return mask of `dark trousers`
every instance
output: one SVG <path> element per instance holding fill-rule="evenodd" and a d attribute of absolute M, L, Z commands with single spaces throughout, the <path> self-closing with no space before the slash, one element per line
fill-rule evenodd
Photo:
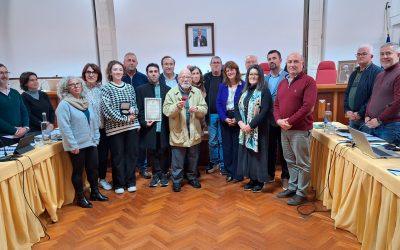
<path fill-rule="evenodd" d="M 187 170 L 186 175 L 189 181 L 192 180 L 197 179 L 196 175 L 197 171 L 197 166 L 199 155 L 200 144 L 198 144 L 188 148 L 186 147 L 171 147 L 172 157 L 172 177 L 173 183 L 181 183 L 183 179 L 183 173 L 184 163 L 186 155 L 188 160 L 188 166 Z"/>
<path fill-rule="evenodd" d="M 100 134 L 100 139 L 98 147 L 97 146 L 98 152 L 98 174 L 100 179 L 105 179 L 108 165 L 108 159 L 110 147 L 109 144 L 109 139 L 106 135 L 105 129 L 101 129 L 99 130 Z"/>
<path fill-rule="evenodd" d="M 169 153 L 169 148 L 161 148 L 160 141 L 160 133 L 155 133 L 157 134 L 156 139 L 156 149 L 147 149 L 147 159 L 150 166 L 152 166 L 153 172 L 152 170 L 153 175 L 157 174 L 158 175 L 165 174 L 168 172 L 169 166 L 169 157 L 170 151 Z"/>
<path fill-rule="evenodd" d="M 85 169 L 88 180 L 90 184 L 91 190 L 92 192 L 98 189 L 98 153 L 96 147 L 93 146 L 81 149 L 80 149 L 78 154 L 69 153 L 73 168 L 72 175 L 71 179 L 76 193 L 78 196 L 82 196 L 84 191 L 83 188 L 83 177 L 82 179 L 83 170 Z"/>
<path fill-rule="evenodd" d="M 224 122 L 221 123 L 222 142 L 223 152 L 224 164 L 225 168 L 228 172 L 229 176 L 236 180 L 242 180 L 244 176 L 237 176 L 238 160 L 239 135 L 240 130 L 238 126 L 233 126 L 235 127 L 230 126 Z"/>
<path fill-rule="evenodd" d="M 136 165 L 139 171 L 146 171 L 148 163 L 147 160 L 147 156 L 146 149 L 139 148 L 138 150 L 138 154 L 137 161 Z"/>
<path fill-rule="evenodd" d="M 137 129 L 123 132 L 109 137 L 110 141 L 110 146 L 112 161 L 112 173 L 113 185 L 114 189 L 135 186 L 136 184 L 135 167 L 137 158 L 138 144 L 138 134 Z"/>
<path fill-rule="evenodd" d="M 281 175 L 281 179 L 289 179 L 289 174 L 286 161 L 285 160 L 283 154 L 283 152 L 281 140 L 281 128 L 270 125 L 269 130 L 269 134 L 268 155 L 268 173 L 269 177 L 273 180 L 275 177 L 276 164 L 277 158 L 277 154 L 282 161 L 281 164 L 282 171 Z"/>

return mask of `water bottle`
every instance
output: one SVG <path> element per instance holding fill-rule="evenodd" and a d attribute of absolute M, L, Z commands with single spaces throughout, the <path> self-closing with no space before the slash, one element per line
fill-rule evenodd
<path fill-rule="evenodd" d="M 49 144 L 51 141 L 51 132 L 48 128 L 48 122 L 46 117 L 46 113 L 44 111 L 42 114 L 41 130 L 43 143 L 45 144 Z"/>
<path fill-rule="evenodd" d="M 332 124 L 332 112 L 330 107 L 330 103 L 327 103 L 326 109 L 324 115 L 324 132 L 328 133 L 329 134 L 334 134 L 334 126 Z"/>

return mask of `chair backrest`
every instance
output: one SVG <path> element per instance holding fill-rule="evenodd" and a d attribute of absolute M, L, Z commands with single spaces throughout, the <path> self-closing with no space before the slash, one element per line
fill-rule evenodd
<path fill-rule="evenodd" d="M 269 74 L 270 70 L 268 63 L 261 63 L 258 65 L 262 68 L 265 75 Z"/>
<path fill-rule="evenodd" d="M 337 72 L 335 63 L 332 61 L 323 61 L 319 63 L 316 76 L 316 83 L 319 84 L 336 84 L 337 80 Z"/>

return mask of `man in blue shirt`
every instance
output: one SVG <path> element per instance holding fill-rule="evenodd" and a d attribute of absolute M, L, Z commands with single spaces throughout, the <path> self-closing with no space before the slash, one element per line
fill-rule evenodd
<path fill-rule="evenodd" d="M 126 74 L 123 76 L 122 81 L 133 86 L 136 92 L 138 87 L 147 83 L 148 81 L 147 76 L 137 70 L 138 61 L 136 56 L 133 52 L 129 52 L 125 54 L 123 62 L 125 68 Z M 140 172 L 141 176 L 147 179 L 151 179 L 151 174 L 147 170 L 147 166 L 146 151 L 143 149 L 139 149 L 139 154 L 137 162 L 137 166 Z"/>
<path fill-rule="evenodd" d="M 275 123 L 274 119 L 270 119 L 269 135 L 268 162 L 268 172 L 271 182 L 274 182 L 275 176 L 275 168 L 277 157 L 277 150 L 279 146 L 278 154 L 281 161 L 281 167 L 282 169 L 281 178 L 282 187 L 285 191 L 288 187 L 289 174 L 287 164 L 283 156 L 283 153 L 281 141 L 281 130 L 279 126 Z M 281 67 L 282 60 L 280 51 L 274 50 L 270 50 L 267 55 L 267 58 L 270 69 L 270 73 L 265 76 L 265 82 L 267 83 L 274 102 L 275 100 L 279 84 L 288 74 Z"/>

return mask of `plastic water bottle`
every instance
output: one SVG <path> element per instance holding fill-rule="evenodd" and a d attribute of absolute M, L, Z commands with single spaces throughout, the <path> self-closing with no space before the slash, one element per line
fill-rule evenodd
<path fill-rule="evenodd" d="M 335 131 L 334 127 L 332 123 L 332 112 L 330 107 L 330 103 L 327 103 L 327 104 L 324 116 L 324 132 L 328 133 L 329 134 L 334 134 Z"/>
<path fill-rule="evenodd" d="M 47 128 L 48 126 L 48 122 L 46 117 L 46 113 L 44 111 L 42 114 L 41 130 L 43 143 L 45 144 L 49 144 L 51 141 L 51 131 Z"/>

